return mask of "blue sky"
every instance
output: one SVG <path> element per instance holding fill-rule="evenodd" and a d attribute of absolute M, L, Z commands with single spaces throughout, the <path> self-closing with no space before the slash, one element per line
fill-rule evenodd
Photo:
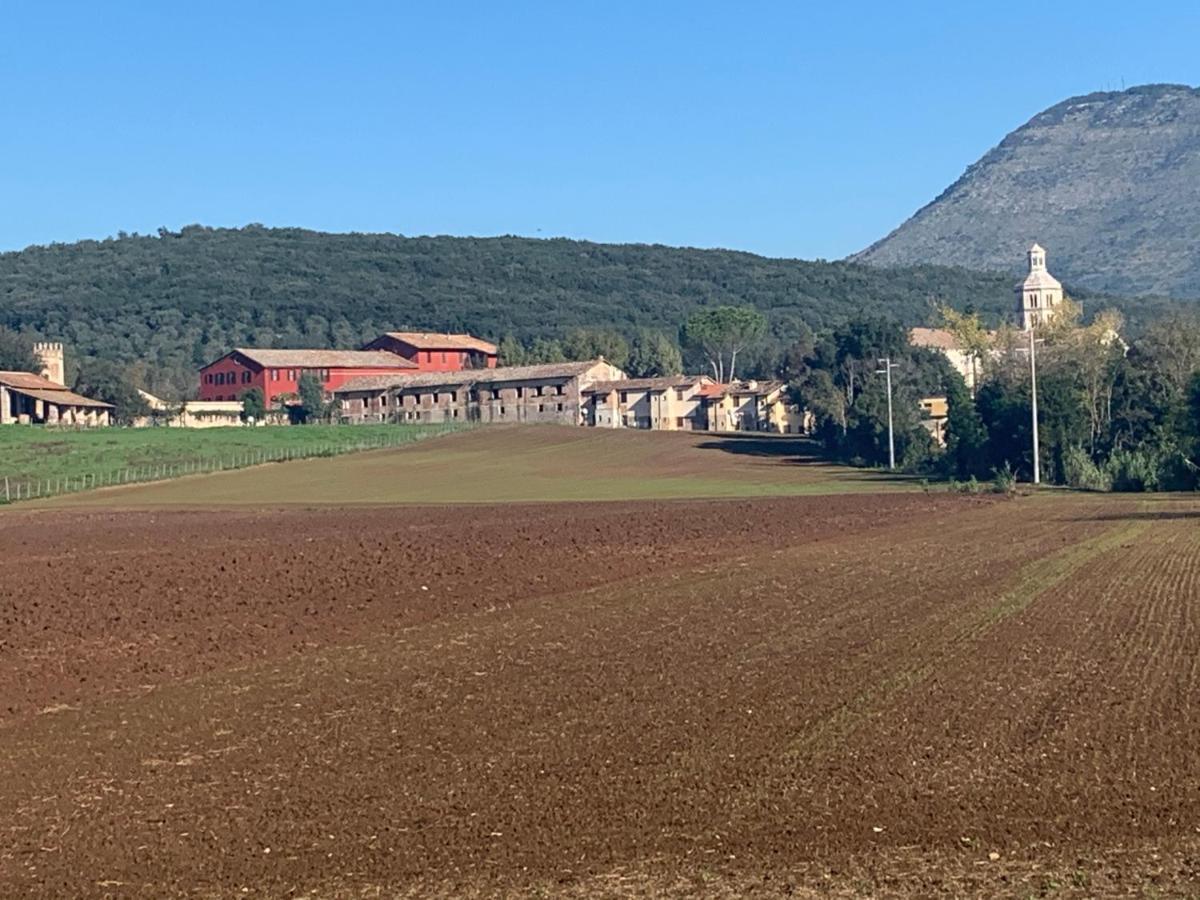
<path fill-rule="evenodd" d="M 1200 84 L 1200 5 L 1191 2 L 1010 4 L 956 3 L 623 3 L 307 3 L 35 3 L 0 0 L 0 249 L 199 223 L 291 225 L 327 230 L 469 235 L 516 234 L 743 249 L 774 256 L 838 258 L 866 246 L 934 197 L 1011 129 L 1067 96 L 1149 82 Z"/>

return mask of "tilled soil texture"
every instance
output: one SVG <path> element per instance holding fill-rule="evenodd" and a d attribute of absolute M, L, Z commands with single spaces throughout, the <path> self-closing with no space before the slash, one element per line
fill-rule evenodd
<path fill-rule="evenodd" d="M 1200 841 L 1200 627 L 1200 502 L 1057 496 L 1013 500 L 898 494 L 767 500 L 253 512 L 14 512 L 0 520 L 0 896 L 382 896 L 550 894 L 1192 896 Z"/>

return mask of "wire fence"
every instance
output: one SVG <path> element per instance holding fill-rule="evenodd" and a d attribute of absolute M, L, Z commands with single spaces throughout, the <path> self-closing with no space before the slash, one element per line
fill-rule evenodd
<path fill-rule="evenodd" d="M 375 433 L 358 440 L 321 442 L 293 447 L 243 448 L 208 457 L 128 465 L 75 474 L 40 477 L 0 475 L 0 503 L 8 504 L 57 496 L 102 488 L 167 480 L 188 476 L 241 469 L 266 464 L 335 456 L 401 446 L 428 438 L 465 430 L 472 426 L 455 423 L 441 425 L 397 429 L 393 432 Z"/>

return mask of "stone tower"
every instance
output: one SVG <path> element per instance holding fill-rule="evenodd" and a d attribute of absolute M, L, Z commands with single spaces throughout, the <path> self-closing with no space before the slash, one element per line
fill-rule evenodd
<path fill-rule="evenodd" d="M 1018 322 L 1024 331 L 1050 322 L 1057 314 L 1063 298 L 1062 284 L 1048 272 L 1046 265 L 1046 251 L 1036 243 L 1028 251 L 1028 273 L 1025 279 L 1016 285 Z"/>
<path fill-rule="evenodd" d="M 41 365 L 40 375 L 57 384 L 65 386 L 65 366 L 63 344 L 55 342 L 36 342 L 33 347 L 34 353 Z"/>

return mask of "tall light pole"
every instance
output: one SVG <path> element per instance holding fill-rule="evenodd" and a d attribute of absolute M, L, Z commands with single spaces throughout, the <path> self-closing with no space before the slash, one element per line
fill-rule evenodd
<path fill-rule="evenodd" d="M 887 398 L 888 422 L 889 469 L 895 470 L 895 456 L 892 398 L 891 370 L 898 365 L 891 362 L 890 357 L 878 359 L 878 363 L 884 368 L 876 370 L 876 374 L 886 374 Z"/>
<path fill-rule="evenodd" d="M 1028 329 L 1029 339 L 1029 346 L 1027 350 L 1021 348 L 1023 352 L 1028 352 L 1030 360 L 1031 390 L 1032 446 L 1033 454 L 1033 484 L 1040 484 L 1040 456 L 1037 393 L 1036 366 L 1036 344 L 1043 343 L 1045 339 L 1036 339 L 1034 325 L 1031 321 Z"/>

